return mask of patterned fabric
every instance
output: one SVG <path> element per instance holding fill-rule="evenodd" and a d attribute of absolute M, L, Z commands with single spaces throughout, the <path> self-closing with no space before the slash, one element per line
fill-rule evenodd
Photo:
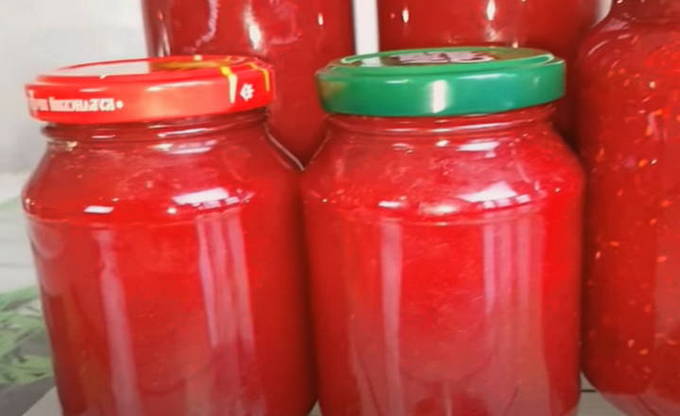
<path fill-rule="evenodd" d="M 0 414 L 4 416 L 20 416 L 47 392 L 52 386 L 52 370 L 47 339 L 41 313 L 37 292 L 36 288 L 28 288 L 0 294 Z"/>

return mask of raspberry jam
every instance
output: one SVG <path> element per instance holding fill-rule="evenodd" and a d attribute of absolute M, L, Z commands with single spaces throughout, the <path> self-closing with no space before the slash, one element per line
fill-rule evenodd
<path fill-rule="evenodd" d="M 314 84 L 314 73 L 330 61 L 352 53 L 354 49 L 351 0 L 143 0 L 149 50 L 155 55 L 208 53 L 253 55 L 263 58 L 274 65 L 278 81 L 277 97 L 270 106 L 270 126 L 277 139 L 304 163 L 309 160 L 321 142 L 323 113 L 318 101 Z"/>
<path fill-rule="evenodd" d="M 487 44 L 534 47 L 548 50 L 570 62 L 575 58 L 579 43 L 589 30 L 603 15 L 610 2 L 609 0 L 494 0 L 378 0 L 379 9 L 381 46 L 383 50 L 432 47 L 451 45 Z M 570 103 L 565 103 L 560 108 L 559 119 L 562 130 L 572 135 Z"/>
<path fill-rule="evenodd" d="M 325 145 L 312 161 L 302 180 L 311 265 L 321 405 L 325 416 L 370 415 L 413 416 L 440 415 L 575 415 L 579 396 L 580 256 L 583 177 L 576 159 L 552 127 L 553 102 L 563 94 L 564 62 L 537 50 L 497 48 L 456 48 L 451 49 L 390 53 L 347 58 L 333 64 L 319 74 L 322 97 L 331 116 Z M 506 100 L 496 100 L 498 89 L 506 90 Z"/>
<path fill-rule="evenodd" d="M 629 415 L 680 415 L 680 276 L 677 271 L 680 266 L 680 3 L 676 0 L 619 0 L 607 20 L 590 35 L 583 47 L 578 65 L 580 120 L 580 146 L 590 181 L 588 218 L 585 341 L 584 369 L 590 381 L 610 400 Z"/>
<path fill-rule="evenodd" d="M 303 283 L 304 273 L 296 170 L 274 149 L 266 132 L 264 108 L 272 99 L 269 67 L 256 59 L 235 57 L 194 57 L 129 61 L 71 67 L 41 77 L 27 88 L 33 116 L 49 123 L 44 131 L 49 140 L 47 151 L 25 189 L 24 200 L 54 358 L 59 394 L 65 416 L 305 415 L 314 401 Z"/>

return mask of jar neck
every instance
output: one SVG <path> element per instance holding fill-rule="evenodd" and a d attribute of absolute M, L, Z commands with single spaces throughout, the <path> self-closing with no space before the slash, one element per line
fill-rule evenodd
<path fill-rule="evenodd" d="M 226 131 L 261 127 L 265 121 L 266 113 L 264 108 L 246 112 L 230 114 L 211 115 L 191 118 L 146 122 L 90 125 L 62 124 L 49 124 L 44 129 L 44 133 L 53 140 L 60 141 L 72 141 L 96 143 L 137 142 L 162 141 L 188 139 L 217 134 Z"/>
<path fill-rule="evenodd" d="M 666 20 L 671 19 L 680 21 L 680 1 L 676 0 L 614 0 L 611 15 L 622 18 L 647 20 L 654 19 L 661 19 Z"/>
<path fill-rule="evenodd" d="M 447 136 L 447 139 L 459 137 L 462 141 L 480 135 L 487 135 L 492 134 L 497 136 L 510 135 L 517 130 L 536 126 L 544 128 L 552 128 L 551 120 L 555 112 L 555 106 L 551 104 L 495 114 L 467 116 L 443 117 L 422 117 L 400 118 L 372 117 L 348 115 L 332 115 L 328 121 L 337 128 L 358 133 L 365 137 L 386 140 L 392 139 L 402 141 L 408 137 L 419 138 Z"/>

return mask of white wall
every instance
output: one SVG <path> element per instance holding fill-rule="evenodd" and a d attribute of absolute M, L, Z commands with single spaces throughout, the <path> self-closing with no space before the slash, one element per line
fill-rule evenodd
<path fill-rule="evenodd" d="M 141 56 L 145 53 L 144 41 L 138 0 L 2 0 L 2 15 L 0 19 L 0 55 L 4 64 L 0 66 L 0 124 L 2 128 L 0 139 L 0 172 L 12 172 L 28 170 L 41 155 L 44 143 L 39 131 L 39 124 L 28 118 L 22 85 L 34 78 L 35 74 L 62 66 L 95 60 L 114 59 Z"/>
<path fill-rule="evenodd" d="M 3 5 L 0 20 L 0 55 L 5 64 L 0 66 L 0 123 L 2 130 L 0 137 L 0 173 L 29 171 L 42 153 L 44 143 L 39 131 L 39 124 L 28 119 L 22 86 L 39 73 L 62 66 L 92 61 L 140 57 L 145 54 L 143 31 L 140 8 L 141 0 L 2 0 Z M 359 38 L 361 51 L 377 50 L 377 40 L 375 34 L 375 0 L 354 0 L 356 7 L 361 10 L 358 26 L 362 29 Z"/>

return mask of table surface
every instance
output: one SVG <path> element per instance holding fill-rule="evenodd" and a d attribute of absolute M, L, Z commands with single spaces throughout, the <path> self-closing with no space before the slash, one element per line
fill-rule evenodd
<path fill-rule="evenodd" d="M 0 294 L 35 285 L 35 277 L 31 262 L 29 246 L 25 236 L 24 227 L 17 197 L 21 185 L 25 179 L 25 175 L 0 175 Z M 37 383 L 41 389 L 32 392 L 34 397 L 29 405 L 23 404 L 27 411 L 6 408 L 12 405 L 6 397 L 0 394 L 0 415 L 9 416 L 59 416 L 59 409 L 57 395 L 51 384 L 51 379 L 48 385 Z M 609 405 L 586 384 L 581 405 L 580 416 L 613 416 L 622 414 Z M 315 410 L 312 415 L 321 415 L 319 411 Z"/>
<path fill-rule="evenodd" d="M 622 414 L 607 404 L 597 393 L 584 393 L 582 402 L 580 406 L 580 416 L 617 416 Z M 56 410 L 58 406 L 56 392 L 50 391 L 45 397 L 29 411 L 24 416 L 57 416 L 58 414 Z M 321 412 L 316 408 L 310 416 L 321 416 Z"/>

